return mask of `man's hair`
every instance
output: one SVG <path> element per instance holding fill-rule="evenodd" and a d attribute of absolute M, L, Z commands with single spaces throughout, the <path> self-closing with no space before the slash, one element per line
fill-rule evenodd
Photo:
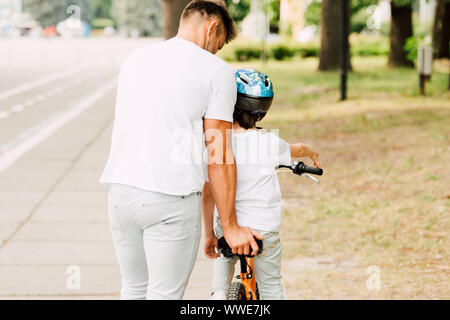
<path fill-rule="evenodd" d="M 233 40 L 236 36 L 236 31 L 235 27 L 234 22 L 223 2 L 216 1 L 210 0 L 194 0 L 189 3 L 184 10 L 182 15 L 182 19 L 189 18 L 192 14 L 196 13 L 200 13 L 204 18 L 215 16 L 220 19 L 225 29 L 226 35 L 226 44 Z"/>

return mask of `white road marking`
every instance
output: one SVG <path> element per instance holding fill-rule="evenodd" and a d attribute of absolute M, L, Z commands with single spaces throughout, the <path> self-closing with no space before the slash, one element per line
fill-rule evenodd
<path fill-rule="evenodd" d="M 53 90 L 49 90 L 46 94 L 47 97 L 51 97 L 55 95 L 57 93 Z"/>
<path fill-rule="evenodd" d="M 10 115 L 11 114 L 7 111 L 0 111 L 0 120 L 3 119 L 8 118 Z"/>
<path fill-rule="evenodd" d="M 33 106 L 35 102 L 34 99 L 28 99 L 27 101 L 26 99 L 25 105 L 28 106 Z"/>
<path fill-rule="evenodd" d="M 106 84 L 97 90 L 85 99 L 78 103 L 68 107 L 67 111 L 60 111 L 50 118 L 45 120 L 33 128 L 20 135 L 17 139 L 0 148 L 0 172 L 6 170 L 31 149 L 43 142 L 59 129 L 68 123 L 109 93 L 116 85 L 116 79 Z"/>
<path fill-rule="evenodd" d="M 90 66 L 84 66 L 82 67 L 78 66 L 62 70 L 32 82 L 26 83 L 18 87 L 11 89 L 5 91 L 0 93 L 0 101 L 27 91 L 46 84 L 59 79 L 68 77 L 72 75 L 80 72 L 88 68 Z"/>
<path fill-rule="evenodd" d="M 11 108 L 11 110 L 13 113 L 17 113 L 22 111 L 26 108 L 24 106 L 19 104 L 20 105 L 16 105 Z"/>
<path fill-rule="evenodd" d="M 46 99 L 46 96 L 42 94 L 39 94 L 35 96 L 35 100 L 39 102 L 40 101 L 42 101 Z"/>

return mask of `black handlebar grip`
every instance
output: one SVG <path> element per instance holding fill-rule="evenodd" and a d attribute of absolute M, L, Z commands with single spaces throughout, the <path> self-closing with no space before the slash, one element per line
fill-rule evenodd
<path fill-rule="evenodd" d="M 323 169 L 315 167 L 311 167 L 307 166 L 306 168 L 305 166 L 304 172 L 307 173 L 308 173 L 321 176 L 322 174 L 323 176 Z"/>
<path fill-rule="evenodd" d="M 304 173 L 308 173 L 321 176 L 323 174 L 323 170 L 319 168 L 306 166 L 303 162 L 295 162 L 292 167 L 293 172 L 296 174 L 300 175 Z"/>

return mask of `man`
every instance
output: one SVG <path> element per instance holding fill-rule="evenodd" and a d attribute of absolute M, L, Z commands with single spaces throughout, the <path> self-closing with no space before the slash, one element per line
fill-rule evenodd
<path fill-rule="evenodd" d="M 228 133 L 232 127 L 233 113 L 237 92 L 234 73 L 231 67 L 214 54 L 235 37 L 234 23 L 225 7 L 217 2 L 196 0 L 188 4 L 181 17 L 179 32 L 176 37 L 164 42 L 137 50 L 123 64 L 120 72 L 110 155 L 100 182 L 109 186 L 109 214 L 111 230 L 122 276 L 121 299 L 181 299 L 196 259 L 201 231 L 201 192 L 209 175 L 209 182 L 204 190 L 214 196 L 227 241 L 235 253 L 256 253 L 258 248 L 253 236 L 261 237 L 250 229 L 237 225 L 234 203 L 236 184 L 236 170 Z M 202 158 L 205 153 L 205 134 L 208 147 L 208 175 Z"/>

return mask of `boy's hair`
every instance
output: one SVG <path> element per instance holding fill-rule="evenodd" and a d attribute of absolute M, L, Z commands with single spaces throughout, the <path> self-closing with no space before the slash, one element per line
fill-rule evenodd
<path fill-rule="evenodd" d="M 213 0 L 194 0 L 189 3 L 184 10 L 182 14 L 182 19 L 189 18 L 192 14 L 197 12 L 201 14 L 203 18 L 208 18 L 214 16 L 220 19 L 222 24 L 225 29 L 226 34 L 226 38 L 225 42 L 228 43 L 234 39 L 237 34 L 233 19 L 225 6 L 223 1 Z"/>
<path fill-rule="evenodd" d="M 256 127 L 256 123 L 258 119 L 258 115 L 253 115 L 247 112 L 235 108 L 233 115 L 233 121 L 238 123 L 242 128 L 247 129 L 252 129 Z"/>

